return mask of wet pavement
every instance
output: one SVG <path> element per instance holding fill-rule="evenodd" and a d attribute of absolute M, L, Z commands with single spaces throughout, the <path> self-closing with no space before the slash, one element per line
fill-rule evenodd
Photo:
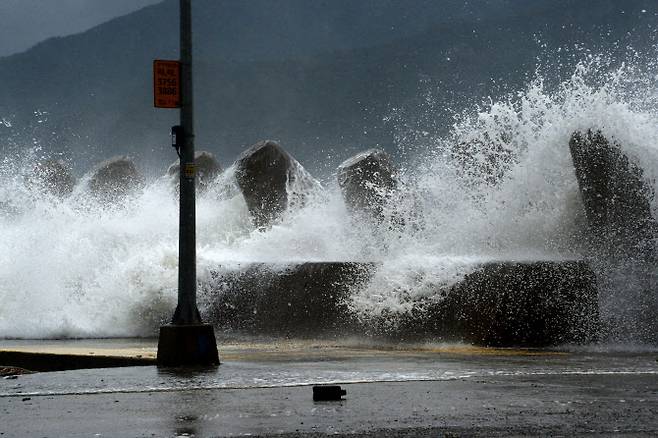
<path fill-rule="evenodd" d="M 219 348 L 223 363 L 219 368 L 180 371 L 149 366 L 40 373 L 0 379 L 0 436 L 223 436 L 256 435 L 314 436 L 349 434 L 355 436 L 408 436 L 611 435 L 656 436 L 658 432 L 658 350 L 607 347 L 563 349 L 559 351 L 484 349 L 461 345 L 367 345 L 356 342 L 306 341 L 255 342 L 228 342 Z M 148 341 L 81 341 L 77 343 L 53 343 L 52 347 L 66 349 L 141 350 L 144 355 L 152 348 Z M 348 394 L 342 402 L 313 402 L 310 384 L 342 383 Z M 20 348 L 19 342 L 1 341 L 0 349 Z M 46 344 L 37 342 L 31 348 L 45 348 Z"/>

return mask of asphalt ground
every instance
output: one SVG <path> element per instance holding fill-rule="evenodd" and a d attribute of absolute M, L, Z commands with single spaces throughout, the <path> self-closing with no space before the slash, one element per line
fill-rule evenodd
<path fill-rule="evenodd" d="M 658 436 L 658 349 L 613 347 L 563 348 L 558 351 L 481 349 L 463 345 L 370 345 L 357 342 L 307 341 L 259 341 L 220 344 L 223 363 L 219 368 L 188 370 L 162 369 L 152 366 L 90 369 L 7 376 L 0 381 L 0 437 L 20 437 L 103 436 L 107 437 L 242 436 L 421 436 Z M 0 350 L 27 348 L 70 353 L 77 348 L 91 352 L 115 350 L 145 355 L 152 341 L 87 341 L 71 342 L 0 342 Z M 313 402 L 311 385 L 319 383 L 340 383 L 348 394 L 339 402 Z"/>

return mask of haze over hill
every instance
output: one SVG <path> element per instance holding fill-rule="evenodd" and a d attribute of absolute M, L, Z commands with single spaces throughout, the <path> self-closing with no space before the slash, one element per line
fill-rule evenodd
<path fill-rule="evenodd" d="M 91 28 L 111 19 L 134 11 L 148 5 L 157 3 L 161 0 L 5 0 L 1 0 L 0 5 L 0 16 L 3 20 L 3 24 L 0 28 L 0 57 L 21 52 L 49 37 L 75 34 Z"/>
<path fill-rule="evenodd" d="M 519 88 L 534 71 L 540 55 L 546 67 L 568 72 L 574 61 L 573 46 L 580 44 L 580 51 L 623 51 L 628 43 L 641 50 L 652 45 L 658 10 L 654 1 L 576 0 L 485 0 L 480 2 L 416 0 L 312 0 L 198 0 L 194 2 L 197 124 L 197 148 L 214 151 L 226 165 L 247 145 L 264 138 L 278 139 L 310 168 L 329 153 L 334 163 L 355 151 L 375 146 L 395 150 L 394 138 L 403 125 L 422 118 L 425 130 L 442 130 L 450 124 L 451 110 L 461 110 L 469 101 Z M 160 168 L 173 159 L 167 130 L 177 119 L 177 111 L 152 109 L 151 68 L 152 58 L 177 58 L 177 0 L 168 0 L 73 36 L 47 40 L 26 52 L 0 60 L 0 144 L 5 149 L 41 144 L 45 151 L 76 155 L 76 161 L 87 162 L 126 152 Z"/>

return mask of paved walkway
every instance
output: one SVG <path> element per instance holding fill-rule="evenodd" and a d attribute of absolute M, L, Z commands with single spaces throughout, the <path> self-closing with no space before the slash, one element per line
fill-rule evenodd
<path fill-rule="evenodd" d="M 417 436 L 604 435 L 657 436 L 658 428 L 658 351 L 616 351 L 612 349 L 583 349 L 571 351 L 488 350 L 460 345 L 422 345 L 402 348 L 397 346 L 362 344 L 357 341 L 273 341 L 225 342 L 220 348 L 223 364 L 217 369 L 178 371 L 150 366 L 40 373 L 0 379 L 0 437 L 44 436 L 106 436 L 110 437 L 279 435 L 288 436 Z M 84 341 L 69 343 L 38 343 L 24 347 L 71 352 L 129 351 L 143 355 L 154 348 L 153 341 Z M 313 403 L 310 384 L 339 382 L 348 392 L 342 402 Z M 0 349 L 19 348 L 19 342 L 2 341 Z"/>

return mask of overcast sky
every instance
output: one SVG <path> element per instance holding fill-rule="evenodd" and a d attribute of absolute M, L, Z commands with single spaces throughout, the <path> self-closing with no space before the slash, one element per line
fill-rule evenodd
<path fill-rule="evenodd" d="M 25 50 L 37 43 L 50 37 L 66 35 L 81 32 L 110 19 L 136 10 L 150 4 L 158 3 L 163 0 L 0 0 L 0 57 Z"/>

